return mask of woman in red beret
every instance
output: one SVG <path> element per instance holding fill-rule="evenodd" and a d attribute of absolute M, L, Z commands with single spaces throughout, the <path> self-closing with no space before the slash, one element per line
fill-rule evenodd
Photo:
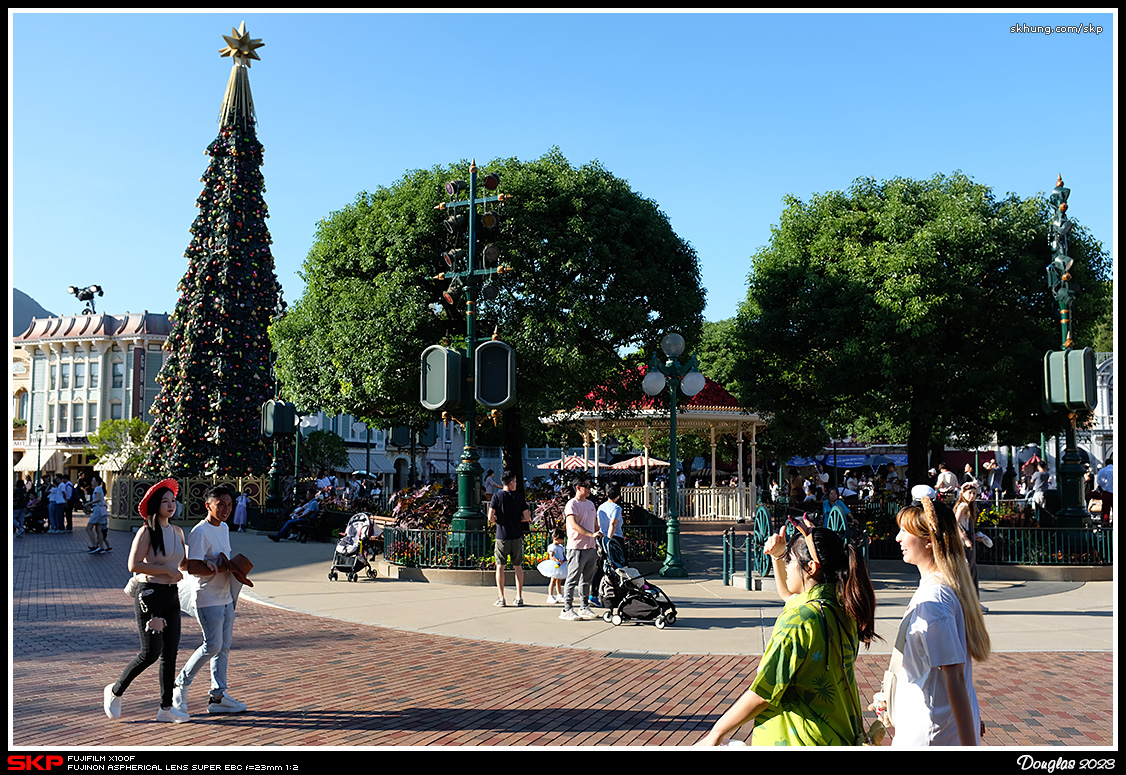
<path fill-rule="evenodd" d="M 156 721 L 177 723 L 189 721 L 189 715 L 174 708 L 172 700 L 181 627 L 180 605 L 177 586 L 182 577 L 180 566 L 186 556 L 185 541 L 182 529 L 169 523 L 176 513 L 178 485 L 174 479 L 166 479 L 151 487 L 140 501 L 138 511 L 144 520 L 144 526 L 136 534 L 128 557 L 128 567 L 138 578 L 135 607 L 141 650 L 126 667 L 117 681 L 104 687 L 103 705 L 106 715 L 112 719 L 120 718 L 121 697 L 133 680 L 151 665 L 160 660 L 159 680 L 161 692 L 161 701 Z"/>

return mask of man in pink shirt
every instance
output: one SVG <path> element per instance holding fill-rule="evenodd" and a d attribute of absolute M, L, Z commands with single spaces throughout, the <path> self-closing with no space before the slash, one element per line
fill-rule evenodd
<path fill-rule="evenodd" d="M 598 618 L 597 614 L 590 610 L 587 603 L 591 592 L 591 586 L 597 565 L 596 541 L 602 534 L 598 527 L 596 506 L 590 500 L 590 482 L 584 480 L 576 483 L 576 495 L 566 505 L 564 510 L 568 539 L 566 549 L 568 572 L 564 587 L 564 607 L 559 618 L 569 621 Z M 579 590 L 581 605 L 577 611 L 572 608 L 576 586 Z"/>

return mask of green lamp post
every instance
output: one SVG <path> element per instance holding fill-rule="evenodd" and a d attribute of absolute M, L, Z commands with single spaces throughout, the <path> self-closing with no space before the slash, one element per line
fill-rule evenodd
<path fill-rule="evenodd" d="M 669 333 L 661 339 L 661 349 L 665 356 L 664 361 L 654 352 L 650 362 L 650 367 L 642 383 L 643 390 L 650 396 L 657 396 L 665 387 L 668 379 L 675 383 L 669 386 L 670 406 L 670 488 L 667 527 L 666 557 L 660 572 L 662 576 L 683 577 L 687 575 L 680 553 L 678 486 L 676 471 L 677 453 L 677 388 L 689 397 L 693 397 L 705 387 L 705 378 L 698 369 L 698 360 L 693 354 L 682 363 L 679 359 L 684 354 L 685 344 L 683 337 L 675 333 Z"/>

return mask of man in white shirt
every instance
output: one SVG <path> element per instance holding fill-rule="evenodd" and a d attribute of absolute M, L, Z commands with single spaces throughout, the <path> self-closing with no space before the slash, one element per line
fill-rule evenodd
<path fill-rule="evenodd" d="M 935 489 L 939 495 L 950 495 L 957 491 L 958 487 L 957 477 L 949 471 L 945 463 L 939 463 L 939 474 L 935 485 Z"/>
<path fill-rule="evenodd" d="M 231 714 L 245 711 L 247 706 L 231 697 L 227 690 L 227 666 L 233 635 L 235 598 L 231 590 L 232 575 L 224 558 L 230 558 L 231 552 L 227 520 L 231 514 L 234 492 L 230 485 L 220 484 L 208 489 L 205 505 L 208 517 L 193 527 L 187 541 L 187 556 L 180 568 L 198 579 L 198 587 L 195 593 L 196 618 L 202 629 L 204 642 L 188 659 L 177 678 L 173 694 L 173 706 L 187 714 L 187 693 L 192 681 L 206 660 L 210 665 L 211 685 L 207 709 L 208 714 Z"/>

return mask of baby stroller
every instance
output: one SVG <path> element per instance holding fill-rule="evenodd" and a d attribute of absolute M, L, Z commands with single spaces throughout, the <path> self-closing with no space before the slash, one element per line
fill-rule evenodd
<path fill-rule="evenodd" d="M 48 533 L 48 521 L 47 498 L 31 496 L 26 507 L 23 526 L 23 532 L 27 534 L 33 534 Z"/>
<path fill-rule="evenodd" d="M 628 620 L 652 621 L 659 630 L 676 622 L 677 614 L 676 607 L 661 589 L 647 582 L 637 569 L 626 566 L 621 557 L 617 557 L 614 544 L 600 540 L 597 547 L 599 560 L 602 564 L 604 574 L 599 586 L 599 595 L 602 605 L 607 609 L 603 616 L 603 620 L 616 626 Z"/>
<path fill-rule="evenodd" d="M 352 582 L 357 581 L 360 572 L 365 570 L 368 578 L 374 579 L 377 575 L 367 558 L 367 544 L 382 532 L 373 522 L 367 513 L 358 513 L 349 519 L 345 532 L 335 547 L 332 565 L 328 574 L 329 580 L 337 580 L 339 571 L 346 574 L 347 579 Z"/>

